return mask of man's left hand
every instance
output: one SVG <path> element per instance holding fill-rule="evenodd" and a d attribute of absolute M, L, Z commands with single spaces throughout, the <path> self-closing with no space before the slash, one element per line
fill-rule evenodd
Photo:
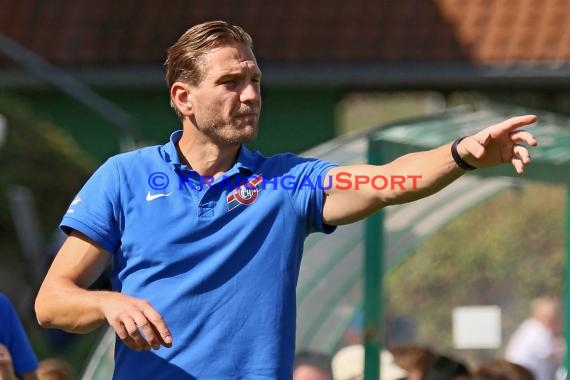
<path fill-rule="evenodd" d="M 530 133 L 519 128 L 532 124 L 536 121 L 536 115 L 526 115 L 511 118 L 500 123 L 496 124 L 484 129 L 476 134 L 465 138 L 458 145 L 458 152 L 465 161 L 476 168 L 481 168 L 494 166 L 504 163 L 511 163 L 519 175 L 524 172 L 524 166 L 530 163 L 531 157 L 527 148 L 520 143 L 525 143 L 531 146 L 536 146 L 537 142 L 534 136 Z"/>

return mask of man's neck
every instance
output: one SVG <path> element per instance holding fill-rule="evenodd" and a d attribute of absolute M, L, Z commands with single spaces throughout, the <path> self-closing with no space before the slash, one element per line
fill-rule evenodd
<path fill-rule="evenodd" d="M 216 177 L 223 174 L 233 166 L 237 158 L 240 145 L 235 145 L 221 146 L 213 142 L 205 136 L 189 133 L 185 130 L 181 138 L 177 144 L 177 148 L 180 160 L 202 176 L 211 176 Z"/>

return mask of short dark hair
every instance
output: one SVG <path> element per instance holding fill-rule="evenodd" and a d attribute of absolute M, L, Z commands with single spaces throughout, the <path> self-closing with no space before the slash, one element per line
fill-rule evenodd
<path fill-rule="evenodd" d="M 166 81 L 169 88 L 177 81 L 183 81 L 195 85 L 201 81 L 203 73 L 199 66 L 199 58 L 212 49 L 224 44 L 237 43 L 241 43 L 252 49 L 253 44 L 251 36 L 240 27 L 224 21 L 217 20 L 203 23 L 194 26 L 188 29 L 168 50 L 167 58 L 165 64 L 167 69 L 166 76 Z"/>
<path fill-rule="evenodd" d="M 433 363 L 429 368 L 422 380 L 450 380 L 457 376 L 465 375 L 470 377 L 470 372 L 466 365 L 462 362 L 449 357 L 444 355 L 438 355 Z"/>

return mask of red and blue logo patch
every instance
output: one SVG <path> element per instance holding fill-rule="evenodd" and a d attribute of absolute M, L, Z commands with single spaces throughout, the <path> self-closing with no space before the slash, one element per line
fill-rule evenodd
<path fill-rule="evenodd" d="M 247 183 L 241 185 L 233 190 L 227 197 L 228 211 L 232 210 L 240 205 L 249 205 L 253 203 L 258 197 L 259 192 L 262 188 L 263 179 L 262 179 L 261 175 L 256 175 L 251 177 Z"/>

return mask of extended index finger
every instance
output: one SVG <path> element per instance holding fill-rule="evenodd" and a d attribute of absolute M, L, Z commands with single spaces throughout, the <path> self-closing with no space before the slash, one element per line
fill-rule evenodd
<path fill-rule="evenodd" d="M 536 115 L 524 115 L 522 116 L 518 116 L 510 118 L 500 123 L 495 126 L 498 130 L 499 134 L 505 132 L 511 132 L 517 130 L 518 128 L 526 126 L 536 122 L 537 118 Z"/>
<path fill-rule="evenodd" d="M 152 325 L 153 329 L 157 332 L 163 346 L 168 347 L 172 346 L 172 335 L 163 318 L 156 310 L 150 308 L 144 310 L 144 314 Z"/>

